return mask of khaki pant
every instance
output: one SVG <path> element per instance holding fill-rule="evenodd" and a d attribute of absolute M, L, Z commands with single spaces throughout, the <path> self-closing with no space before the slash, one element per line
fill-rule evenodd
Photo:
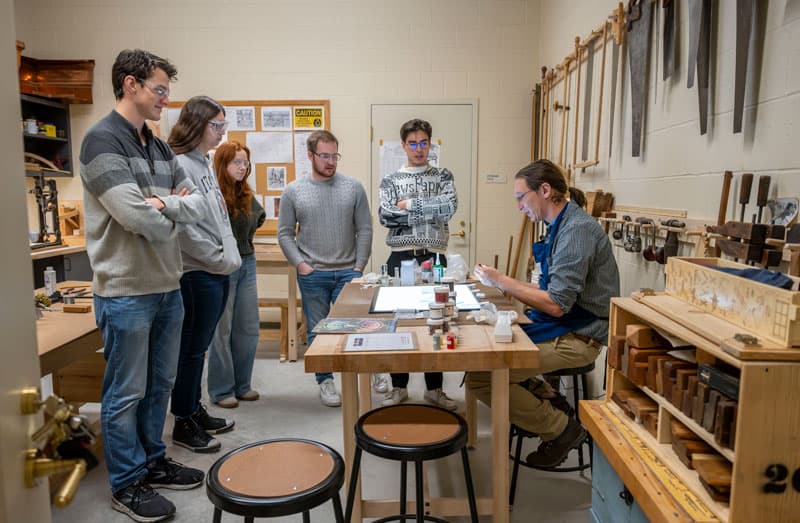
<path fill-rule="evenodd" d="M 520 383 L 539 375 L 562 369 L 586 366 L 595 361 L 599 353 L 598 348 L 580 340 L 570 333 L 535 345 L 539 348 L 540 367 L 533 369 L 511 369 L 509 375 L 509 416 L 512 423 L 527 431 L 538 434 L 544 442 L 557 438 L 564 430 L 568 422 L 567 416 L 552 406 L 549 401 L 540 399 Z M 475 397 L 487 405 L 491 406 L 491 372 L 469 372 L 466 376 L 466 385 Z M 536 390 L 544 384 L 540 380 Z"/>

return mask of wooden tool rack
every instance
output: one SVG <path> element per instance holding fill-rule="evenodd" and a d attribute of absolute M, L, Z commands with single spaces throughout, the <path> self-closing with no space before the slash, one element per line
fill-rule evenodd
<path fill-rule="evenodd" d="M 714 522 L 734 523 L 758 521 L 781 522 L 797 521 L 800 516 L 800 411 L 796 403 L 800 395 L 800 351 L 790 334 L 797 322 L 799 293 L 750 282 L 736 287 L 721 281 L 714 273 L 729 278 L 734 277 L 703 266 L 713 264 L 716 259 L 698 260 L 671 258 L 670 263 L 682 265 L 679 271 L 668 265 L 667 293 L 634 294 L 634 298 L 613 298 L 610 316 L 609 338 L 624 336 L 628 325 L 642 324 L 679 338 L 695 347 L 698 364 L 728 364 L 741 373 L 733 449 L 719 444 L 715 437 L 663 396 L 645 386 L 638 386 L 619 370 L 609 366 L 607 374 L 607 400 L 580 402 L 580 418 L 591 434 L 596 444 L 649 519 L 654 522 Z M 715 501 L 701 483 L 697 472 L 686 466 L 673 451 L 670 425 L 673 419 L 679 421 L 732 464 L 729 502 Z M 611 398 L 622 391 L 641 391 L 657 405 L 655 436 L 642 425 L 630 419 Z M 784 302 L 781 319 L 773 310 L 773 326 L 784 327 L 785 332 L 770 336 L 741 326 L 741 319 L 753 315 L 745 309 L 721 319 L 731 303 L 746 304 L 754 314 L 779 302 Z M 706 307 L 680 299 L 677 294 L 688 289 L 708 303 Z M 693 270 L 698 273 L 694 283 L 688 286 L 674 278 L 684 278 Z M 738 265 L 718 259 L 719 265 Z M 777 343 L 775 337 L 792 341 Z"/>

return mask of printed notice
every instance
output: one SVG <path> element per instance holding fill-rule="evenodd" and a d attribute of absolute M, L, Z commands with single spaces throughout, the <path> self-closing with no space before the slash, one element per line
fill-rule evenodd
<path fill-rule="evenodd" d="M 324 111 L 323 107 L 293 107 L 294 127 L 297 130 L 318 130 L 324 128 Z"/>
<path fill-rule="evenodd" d="M 293 147 L 292 133 L 288 132 L 251 132 L 246 134 L 246 144 L 251 151 L 251 163 L 292 163 Z"/>
<path fill-rule="evenodd" d="M 413 333 L 409 332 L 398 332 L 394 333 L 372 334 L 354 334 L 348 335 L 344 351 L 398 351 L 415 350 L 415 343 Z"/>

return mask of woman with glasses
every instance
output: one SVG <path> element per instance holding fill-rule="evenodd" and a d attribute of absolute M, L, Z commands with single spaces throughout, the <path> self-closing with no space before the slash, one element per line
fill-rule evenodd
<path fill-rule="evenodd" d="M 247 147 L 234 140 L 218 146 L 214 156 L 214 166 L 219 184 L 231 221 L 231 225 L 242 262 L 241 267 L 230 275 L 228 300 L 210 347 L 208 375 L 207 380 L 210 400 L 220 407 L 235 408 L 241 401 L 256 401 L 260 394 L 251 388 L 251 377 L 258 342 L 259 326 L 256 268 L 253 240 L 256 229 L 262 225 L 265 219 L 265 211 L 254 196 L 253 191 L 247 181 L 251 173 L 250 152 Z"/>
<path fill-rule="evenodd" d="M 240 268 L 241 261 L 236 240 L 232 232 L 226 205 L 218 184 L 208 153 L 219 144 L 226 128 L 225 111 L 221 104 L 206 96 L 196 96 L 186 102 L 168 139 L 186 176 L 192 180 L 205 199 L 203 216 L 198 222 L 186 225 L 179 233 L 179 237 L 184 273 L 180 281 L 185 313 L 182 327 L 179 360 L 171 401 L 171 410 L 175 418 L 172 440 L 176 444 L 197 452 L 217 452 L 221 444 L 209 435 L 230 431 L 235 423 L 231 421 L 210 416 L 201 403 L 201 383 L 205 352 L 212 340 L 217 323 L 224 310 L 228 294 L 229 275 Z"/>

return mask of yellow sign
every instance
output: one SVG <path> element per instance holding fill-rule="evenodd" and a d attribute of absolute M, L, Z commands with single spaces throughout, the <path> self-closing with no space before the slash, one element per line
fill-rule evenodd
<path fill-rule="evenodd" d="M 324 116 L 322 107 L 293 107 L 294 125 L 294 129 L 303 129 L 316 130 L 324 128 Z"/>

